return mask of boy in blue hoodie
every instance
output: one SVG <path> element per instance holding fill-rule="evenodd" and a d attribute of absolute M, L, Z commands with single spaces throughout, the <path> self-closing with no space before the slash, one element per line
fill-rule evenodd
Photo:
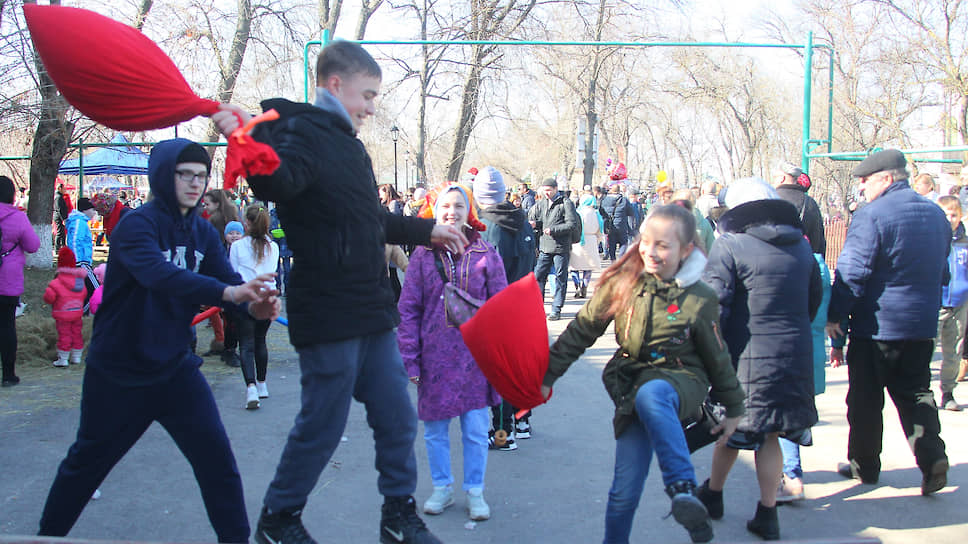
<path fill-rule="evenodd" d="M 957 384 L 956 376 L 959 370 L 959 346 L 963 340 L 968 303 L 968 238 L 961 220 L 962 211 L 959 199 L 954 196 L 941 196 L 937 202 L 944 211 L 951 225 L 952 231 L 951 251 L 948 256 L 948 265 L 950 280 L 942 289 L 942 298 L 938 326 L 938 335 L 942 352 L 942 362 L 940 374 L 941 399 L 940 408 L 951 411 L 962 411 L 961 407 L 953 398 L 953 391 Z"/>
<path fill-rule="evenodd" d="M 217 231 L 195 211 L 209 179 L 210 159 L 202 146 L 183 138 L 161 142 L 153 148 L 149 161 L 149 181 L 154 200 L 125 215 L 114 232 L 106 273 L 111 279 L 104 289 L 103 301 L 95 319 L 84 378 L 78 434 L 52 484 L 40 522 L 40 536 L 66 536 L 91 496 L 105 477 L 155 420 L 168 431 L 193 468 L 211 522 L 220 542 L 248 542 L 249 529 L 239 473 L 211 391 L 199 368 L 202 360 L 191 351 L 191 321 L 199 305 L 222 305 L 264 320 L 278 316 L 280 305 L 275 292 L 264 285 L 273 275 L 264 274 L 247 283 L 231 268 Z"/>

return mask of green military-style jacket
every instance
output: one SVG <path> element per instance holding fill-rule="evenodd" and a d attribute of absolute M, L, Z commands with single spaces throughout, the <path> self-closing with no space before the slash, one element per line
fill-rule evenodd
<path fill-rule="evenodd" d="M 549 367 L 543 383 L 550 386 L 602 335 L 613 320 L 618 349 L 605 367 L 602 378 L 606 389 L 617 407 L 613 422 L 616 439 L 635 418 L 634 400 L 640 386 L 650 380 L 663 378 L 674 387 L 680 398 L 679 419 L 683 420 L 695 416 L 708 393 L 726 408 L 727 418 L 743 415 L 745 395 L 736 377 L 729 353 L 720 333 L 718 300 L 714 291 L 699 280 L 706 261 L 700 251 L 692 251 L 673 280 L 663 281 L 651 275 L 643 275 L 635 284 L 628 309 L 611 318 L 606 315 L 610 302 L 609 289 L 598 289 L 552 346 Z"/>

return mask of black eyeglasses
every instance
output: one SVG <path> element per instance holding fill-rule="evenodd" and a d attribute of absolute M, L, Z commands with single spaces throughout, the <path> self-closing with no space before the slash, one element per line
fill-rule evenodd
<path fill-rule="evenodd" d="M 179 181 L 189 183 L 196 181 L 201 181 L 199 182 L 206 183 L 210 176 L 206 173 L 196 173 L 191 171 L 181 170 L 175 170 L 175 176 Z"/>

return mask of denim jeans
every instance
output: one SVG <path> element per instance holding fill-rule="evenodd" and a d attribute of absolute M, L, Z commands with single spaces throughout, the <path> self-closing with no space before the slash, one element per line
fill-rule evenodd
<path fill-rule="evenodd" d="M 542 293 L 544 293 L 545 285 L 548 275 L 553 272 L 555 273 L 555 286 L 553 290 L 552 313 L 560 313 L 563 306 L 567 290 L 568 267 L 570 259 L 570 253 L 556 254 L 551 254 L 543 252 L 539 252 L 534 272 Z"/>
<path fill-rule="evenodd" d="M 779 442 L 783 457 L 783 472 L 787 477 L 799 479 L 803 477 L 803 473 L 801 465 L 800 452 L 800 447 L 798 443 L 789 440 L 783 437 L 779 437 Z"/>
<path fill-rule="evenodd" d="M 605 544 L 627 543 L 654 451 L 666 486 L 679 481 L 689 481 L 695 483 L 695 475 L 685 437 L 678 417 L 679 397 L 674 388 L 666 380 L 656 379 L 647 382 L 640 387 L 636 395 L 635 406 L 639 421 L 629 426 L 617 440 L 613 483 L 610 490 L 605 519 Z"/>
<path fill-rule="evenodd" d="M 462 435 L 464 475 L 463 480 L 463 490 L 467 490 L 484 487 L 488 448 L 488 433 L 490 422 L 490 408 L 486 407 L 466 412 L 459 417 Z M 452 484 L 454 480 L 451 470 L 451 461 L 449 434 L 449 419 L 424 422 L 424 435 L 432 481 L 435 488 Z"/>

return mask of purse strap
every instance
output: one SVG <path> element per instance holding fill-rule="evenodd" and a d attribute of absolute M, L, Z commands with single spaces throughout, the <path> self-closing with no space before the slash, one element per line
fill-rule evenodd
<path fill-rule="evenodd" d="M 444 284 L 450 283 L 450 279 L 447 275 L 444 269 L 443 257 L 442 253 L 438 255 L 438 253 L 434 251 L 435 257 L 434 259 L 436 268 L 441 277 Z M 454 264 L 452 259 L 449 258 L 449 252 L 448 257 L 451 262 L 451 277 L 456 276 L 456 268 Z"/>

